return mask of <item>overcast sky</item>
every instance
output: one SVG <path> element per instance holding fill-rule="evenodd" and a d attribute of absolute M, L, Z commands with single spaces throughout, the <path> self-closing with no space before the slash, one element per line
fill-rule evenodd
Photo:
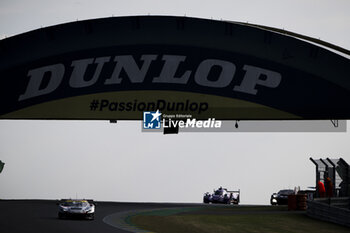
<path fill-rule="evenodd" d="M 163 135 L 159 133 L 141 133 L 141 122 L 119 122 L 115 125 L 105 121 L 10 121 L 0 120 L 0 160 L 6 163 L 3 171 L 0 175 L 0 199 L 24 198 L 47 199 L 54 199 L 71 197 L 90 198 L 102 200 L 148 202 L 201 202 L 203 193 L 221 185 L 230 189 L 241 189 L 241 203 L 268 204 L 271 193 L 286 188 L 315 186 L 315 167 L 309 160 L 309 156 L 338 158 L 343 157 L 349 164 L 350 160 L 350 133 L 184 133 L 177 135 Z M 157 0 L 138 1 L 132 0 L 125 1 L 111 0 L 90 1 L 6 0 L 0 0 L 0 39 L 39 28 L 72 21 L 104 17 L 134 15 L 176 15 L 247 22 L 281 28 L 321 39 L 350 50 L 350 1 L 345 0 L 241 1 L 224 0 L 208 1 L 191 1 L 179 0 L 175 1 Z"/>

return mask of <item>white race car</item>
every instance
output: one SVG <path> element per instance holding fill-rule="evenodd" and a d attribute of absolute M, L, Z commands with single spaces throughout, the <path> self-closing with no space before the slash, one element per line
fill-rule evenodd
<path fill-rule="evenodd" d="M 82 199 L 62 199 L 58 204 L 59 207 L 58 216 L 61 220 L 63 218 L 76 217 L 80 217 L 92 220 L 94 219 L 95 209 L 95 204 L 92 203 L 92 199 L 90 202 L 88 200 Z"/>
<path fill-rule="evenodd" d="M 220 187 L 220 188 L 216 190 L 215 189 L 213 194 L 211 194 L 208 192 L 205 193 L 203 198 L 203 202 L 208 204 L 211 203 L 231 204 L 239 204 L 240 200 L 240 190 L 236 191 L 229 191 L 225 188 Z"/>

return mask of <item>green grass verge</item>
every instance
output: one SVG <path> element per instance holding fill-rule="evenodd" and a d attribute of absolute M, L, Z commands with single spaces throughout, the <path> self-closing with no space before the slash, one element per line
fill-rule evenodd
<path fill-rule="evenodd" d="M 223 233 L 239 233 L 243 232 L 276 233 L 324 233 L 337 232 L 341 233 L 350 232 L 349 228 L 326 222 L 315 220 L 302 213 L 285 211 L 284 213 L 279 209 L 268 208 L 258 209 L 241 207 L 232 209 L 232 214 L 227 213 L 230 209 L 212 208 L 208 214 L 208 208 L 204 209 L 202 213 L 199 210 L 192 213 L 163 216 L 155 214 L 155 216 L 149 215 L 139 215 L 131 218 L 131 222 L 138 227 L 152 232 L 165 233 L 204 233 L 208 232 Z"/>

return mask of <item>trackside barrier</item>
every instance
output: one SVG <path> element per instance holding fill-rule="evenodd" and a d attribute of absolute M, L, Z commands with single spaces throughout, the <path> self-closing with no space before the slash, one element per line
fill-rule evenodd
<path fill-rule="evenodd" d="M 346 226 L 350 227 L 350 198 L 319 198 L 312 201 L 310 200 L 307 201 L 307 216 L 314 218 L 321 220 L 327 221 Z"/>
<path fill-rule="evenodd" d="M 288 195 L 288 210 L 306 210 L 307 206 L 307 201 L 306 203 L 307 198 L 307 194 L 291 194 L 293 195 Z"/>

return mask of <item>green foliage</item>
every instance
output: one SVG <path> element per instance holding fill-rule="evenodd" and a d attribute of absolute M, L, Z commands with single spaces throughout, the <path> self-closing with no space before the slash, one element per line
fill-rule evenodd
<path fill-rule="evenodd" d="M 3 163 L 0 159 L 0 174 L 2 171 L 5 163 Z"/>

